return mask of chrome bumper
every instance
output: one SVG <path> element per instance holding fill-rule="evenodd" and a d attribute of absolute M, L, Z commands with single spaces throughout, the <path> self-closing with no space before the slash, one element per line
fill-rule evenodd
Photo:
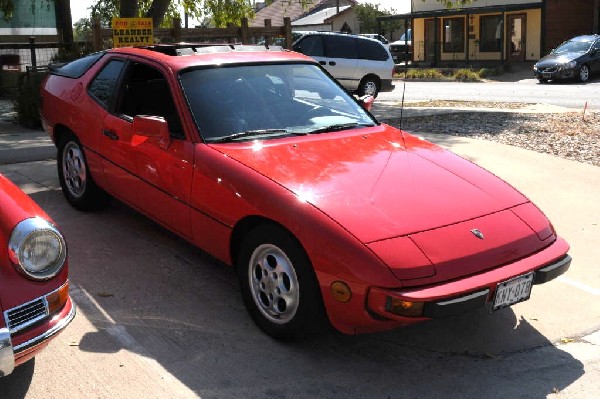
<path fill-rule="evenodd" d="M 11 339 L 10 333 L 8 328 L 0 328 L 0 377 L 6 376 L 12 373 L 13 369 L 14 371 L 15 359 Z"/>
<path fill-rule="evenodd" d="M 13 372 L 15 365 L 15 357 L 21 353 L 42 344 L 60 332 L 72 321 L 76 314 L 76 308 L 73 300 L 68 300 L 71 304 L 71 308 L 68 314 L 50 329 L 39 335 L 27 341 L 13 347 L 9 329 L 5 327 L 0 329 L 0 377 L 7 376 Z"/>

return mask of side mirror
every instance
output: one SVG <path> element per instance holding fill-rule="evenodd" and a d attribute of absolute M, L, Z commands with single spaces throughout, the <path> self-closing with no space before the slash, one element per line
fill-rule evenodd
<path fill-rule="evenodd" d="M 160 148 L 167 149 L 171 142 L 170 134 L 167 122 L 163 117 L 157 116 L 149 116 L 141 115 L 139 116 L 135 116 L 133 120 L 133 133 L 136 135 L 152 138 L 158 138 Z"/>
<path fill-rule="evenodd" d="M 367 95 L 363 96 L 358 99 L 360 103 L 364 109 L 370 112 L 373 104 L 375 100 L 373 96 Z"/>

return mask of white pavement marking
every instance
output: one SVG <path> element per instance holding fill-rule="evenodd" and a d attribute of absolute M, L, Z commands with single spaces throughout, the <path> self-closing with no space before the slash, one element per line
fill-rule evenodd
<path fill-rule="evenodd" d="M 563 276 L 561 276 L 556 279 L 562 282 L 570 285 L 574 287 L 578 288 L 591 294 L 596 296 L 600 296 L 600 289 L 597 289 L 576 281 L 570 279 Z"/>

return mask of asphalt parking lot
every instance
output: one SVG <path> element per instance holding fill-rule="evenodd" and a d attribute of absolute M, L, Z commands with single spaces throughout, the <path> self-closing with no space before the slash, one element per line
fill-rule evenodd
<path fill-rule="evenodd" d="M 596 266 L 600 253 L 600 168 L 491 142 L 439 135 L 427 137 L 492 171 L 528 195 L 551 218 L 557 231 L 571 243 L 572 267 L 565 276 L 534 289 L 530 300 L 493 314 L 480 312 L 432 322 L 390 332 L 351 337 L 331 332 L 310 340 L 285 343 L 274 341 L 259 331 L 244 310 L 233 271 L 117 201 L 99 213 L 81 213 L 68 206 L 59 189 L 54 160 L 2 165 L 0 171 L 30 194 L 58 222 L 69 244 L 71 292 L 79 310 L 76 319 L 42 354 L 0 381 L 0 397 L 13 398 L 148 398 L 223 397 L 334 398 L 466 397 L 595 398 L 600 386 L 600 273 Z"/>

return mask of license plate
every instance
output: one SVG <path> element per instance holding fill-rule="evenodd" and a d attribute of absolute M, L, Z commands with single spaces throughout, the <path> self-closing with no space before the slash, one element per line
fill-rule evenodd
<path fill-rule="evenodd" d="M 504 307 L 510 306 L 516 303 L 529 299 L 531 293 L 534 274 L 532 272 L 525 275 L 517 277 L 507 281 L 499 283 L 496 289 L 493 308 L 494 311 Z"/>
<path fill-rule="evenodd" d="M 547 72 L 546 72 L 542 74 L 544 78 L 548 78 L 547 79 L 551 78 L 552 74 Z"/>

